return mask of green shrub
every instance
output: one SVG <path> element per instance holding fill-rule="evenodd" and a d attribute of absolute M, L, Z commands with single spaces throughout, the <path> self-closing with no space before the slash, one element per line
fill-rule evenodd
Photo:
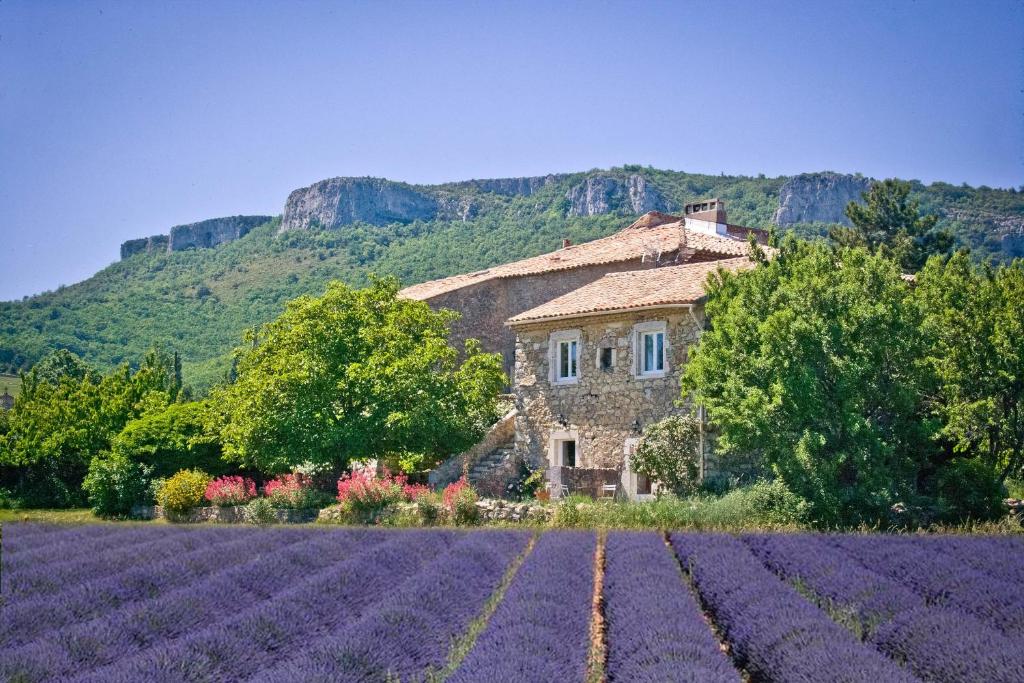
<path fill-rule="evenodd" d="M 132 506 L 146 501 L 149 488 L 149 479 L 152 472 L 151 468 L 121 456 L 105 454 L 93 458 L 83 484 L 93 511 L 98 515 L 105 517 L 124 517 L 130 514 Z"/>
<path fill-rule="evenodd" d="M 164 477 L 153 477 L 150 481 L 143 502 L 144 504 L 153 505 L 159 505 L 159 493 L 168 479 Z"/>
<path fill-rule="evenodd" d="M 665 489 L 678 496 L 691 495 L 698 490 L 700 483 L 700 421 L 692 415 L 680 415 L 666 418 L 646 428 L 643 438 L 630 460 L 631 470 L 649 477 Z"/>
<path fill-rule="evenodd" d="M 445 510 L 442 501 L 440 494 L 432 492 L 421 494 L 415 498 L 416 511 L 419 524 L 423 526 L 432 526 L 437 524 L 443 520 Z"/>
<path fill-rule="evenodd" d="M 273 523 L 277 521 L 276 512 L 270 500 L 266 498 L 255 498 L 245 505 L 243 512 L 243 517 L 246 523 L 257 525 L 265 525 Z"/>
<path fill-rule="evenodd" d="M 176 403 L 148 412 L 126 424 L 123 430 L 112 441 L 112 452 L 152 466 L 155 476 L 167 477 L 180 470 L 188 468 L 197 469 L 216 475 L 227 473 L 227 465 L 221 458 L 221 449 L 216 413 L 206 400 L 181 403 Z"/>
<path fill-rule="evenodd" d="M 808 502 L 793 492 L 780 480 L 762 480 L 744 489 L 738 489 L 746 495 L 751 513 L 755 519 L 773 525 L 782 525 L 801 524 L 808 521 L 810 514 L 810 506 Z"/>
<path fill-rule="evenodd" d="M 556 507 L 552 520 L 552 526 L 563 528 L 575 528 L 589 526 L 591 522 L 599 521 L 602 516 L 592 509 L 596 503 L 589 498 L 576 494 L 561 498 Z M 604 515 L 603 521 L 610 522 L 614 513 L 610 507 L 604 512 L 610 512 L 612 515 Z M 607 524 L 613 527 L 614 524 Z"/>
<path fill-rule="evenodd" d="M 941 521 L 949 523 L 960 523 L 968 520 L 983 521 L 997 518 L 1003 510 L 1002 501 L 1004 493 L 996 474 L 990 466 L 978 459 L 956 459 L 946 464 L 934 479 L 935 497 Z"/>
<path fill-rule="evenodd" d="M 203 504 L 206 489 L 210 479 L 209 475 L 199 470 L 181 470 L 166 481 L 159 491 L 157 497 L 159 503 L 168 511 L 175 513 L 183 512 Z"/>

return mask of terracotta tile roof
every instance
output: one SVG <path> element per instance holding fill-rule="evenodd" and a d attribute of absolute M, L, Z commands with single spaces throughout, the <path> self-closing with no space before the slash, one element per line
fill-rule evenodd
<path fill-rule="evenodd" d="M 493 279 L 517 277 L 573 269 L 588 266 L 635 260 L 643 257 L 654 258 L 660 253 L 670 253 L 678 250 L 681 228 L 678 217 L 654 212 L 643 216 L 628 227 L 610 236 L 571 246 L 552 252 L 479 271 L 413 285 L 402 290 L 401 295 L 411 299 L 424 300 L 477 283 Z M 687 229 L 687 249 L 726 258 L 746 255 L 748 249 L 744 232 L 743 238 L 712 235 Z"/>
<path fill-rule="evenodd" d="M 746 256 L 724 260 L 693 263 L 642 270 L 608 274 L 585 286 L 510 318 L 506 324 L 514 325 L 560 318 L 575 317 L 645 308 L 694 303 L 702 299 L 705 293 L 704 286 L 709 274 L 721 269 L 735 272 L 753 267 L 753 263 Z"/>

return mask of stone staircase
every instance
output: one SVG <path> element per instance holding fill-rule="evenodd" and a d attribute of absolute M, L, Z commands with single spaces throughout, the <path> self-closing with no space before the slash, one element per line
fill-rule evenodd
<path fill-rule="evenodd" d="M 482 440 L 466 452 L 453 456 L 430 472 L 429 483 L 433 488 L 438 489 L 458 480 L 468 468 L 468 478 L 475 486 L 480 482 L 485 481 L 490 474 L 499 474 L 502 462 L 512 462 L 511 453 L 514 440 L 515 408 L 511 408 L 488 432 Z"/>
<path fill-rule="evenodd" d="M 495 475 L 509 468 L 512 462 L 514 451 L 512 445 L 505 445 L 492 451 L 474 464 L 468 473 L 467 478 L 474 487 L 483 482 L 491 480 Z"/>

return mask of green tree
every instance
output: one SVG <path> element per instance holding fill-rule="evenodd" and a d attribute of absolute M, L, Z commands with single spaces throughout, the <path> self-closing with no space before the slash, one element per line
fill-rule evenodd
<path fill-rule="evenodd" d="M 498 355 L 481 353 L 478 342 L 468 341 L 461 364 L 458 352 L 448 342 L 449 326 L 458 315 L 450 311 L 433 312 L 427 304 L 398 297 L 398 280 L 385 277 L 360 290 L 338 283 L 330 283 L 324 296 L 296 298 L 278 319 L 246 335 L 246 344 L 237 350 L 237 381 L 216 394 L 226 410 L 225 455 L 232 460 L 270 473 L 283 471 L 306 462 L 341 467 L 350 459 L 382 458 L 407 469 L 428 467 L 443 457 L 471 446 L 496 417 L 496 397 L 507 381 Z"/>
<path fill-rule="evenodd" d="M 150 468 L 154 477 L 169 477 L 181 469 L 198 468 L 215 476 L 226 472 L 226 465 L 223 461 L 220 437 L 220 417 L 207 400 L 156 406 L 127 423 L 121 432 L 113 439 L 111 449 L 114 454 L 145 465 Z"/>
<path fill-rule="evenodd" d="M 924 332 L 929 345 L 926 361 L 935 374 L 935 384 L 929 398 L 929 405 L 933 413 L 943 424 L 940 436 L 944 444 L 947 457 L 980 458 L 1001 484 L 1009 476 L 1018 476 L 1024 466 L 1024 260 L 993 270 L 977 267 L 962 251 L 948 259 L 932 258 L 918 277 L 915 297 L 924 314 Z"/>
<path fill-rule="evenodd" d="M 849 228 L 839 227 L 830 230 L 830 236 L 839 246 L 850 247 L 861 246 L 894 259 L 905 271 L 912 272 L 920 269 L 930 255 L 948 253 L 953 243 L 952 235 L 948 231 L 934 229 L 939 218 L 934 215 L 921 215 L 918 201 L 909 197 L 911 187 L 909 183 L 893 179 L 873 183 L 868 192 L 862 194 L 863 204 L 851 201 L 844 210 L 853 225 Z"/>
<path fill-rule="evenodd" d="M 775 259 L 748 272 L 711 277 L 706 308 L 710 326 L 693 352 L 684 372 L 683 389 L 708 410 L 708 418 L 720 429 L 716 447 L 725 459 L 732 454 L 753 454 L 793 491 L 810 502 L 817 520 L 824 523 L 849 522 L 878 515 L 896 499 L 912 492 L 930 427 L 919 419 L 919 360 L 922 355 L 917 308 L 910 303 L 910 291 L 892 262 L 859 249 L 835 250 L 821 243 L 803 243 L 788 238 Z"/>
<path fill-rule="evenodd" d="M 92 457 L 110 449 L 111 441 L 130 420 L 154 405 L 167 404 L 172 381 L 158 352 L 148 354 L 137 372 L 124 364 L 104 377 L 64 350 L 58 351 L 25 374 L 22 393 L 8 417 L 7 433 L 0 442 L 0 483 L 14 492 L 13 496 L 33 505 L 69 505 L 81 502 L 81 485 Z"/>

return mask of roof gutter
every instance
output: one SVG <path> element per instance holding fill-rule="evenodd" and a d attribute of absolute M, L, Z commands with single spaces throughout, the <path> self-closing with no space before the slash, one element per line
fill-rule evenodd
<path fill-rule="evenodd" d="M 696 325 L 697 321 L 694 312 L 695 303 L 678 303 L 676 304 L 662 304 L 634 307 L 613 309 L 535 318 L 517 321 L 509 320 L 504 323 L 505 326 L 510 327 L 577 319 L 645 311 L 687 308 Z"/>

